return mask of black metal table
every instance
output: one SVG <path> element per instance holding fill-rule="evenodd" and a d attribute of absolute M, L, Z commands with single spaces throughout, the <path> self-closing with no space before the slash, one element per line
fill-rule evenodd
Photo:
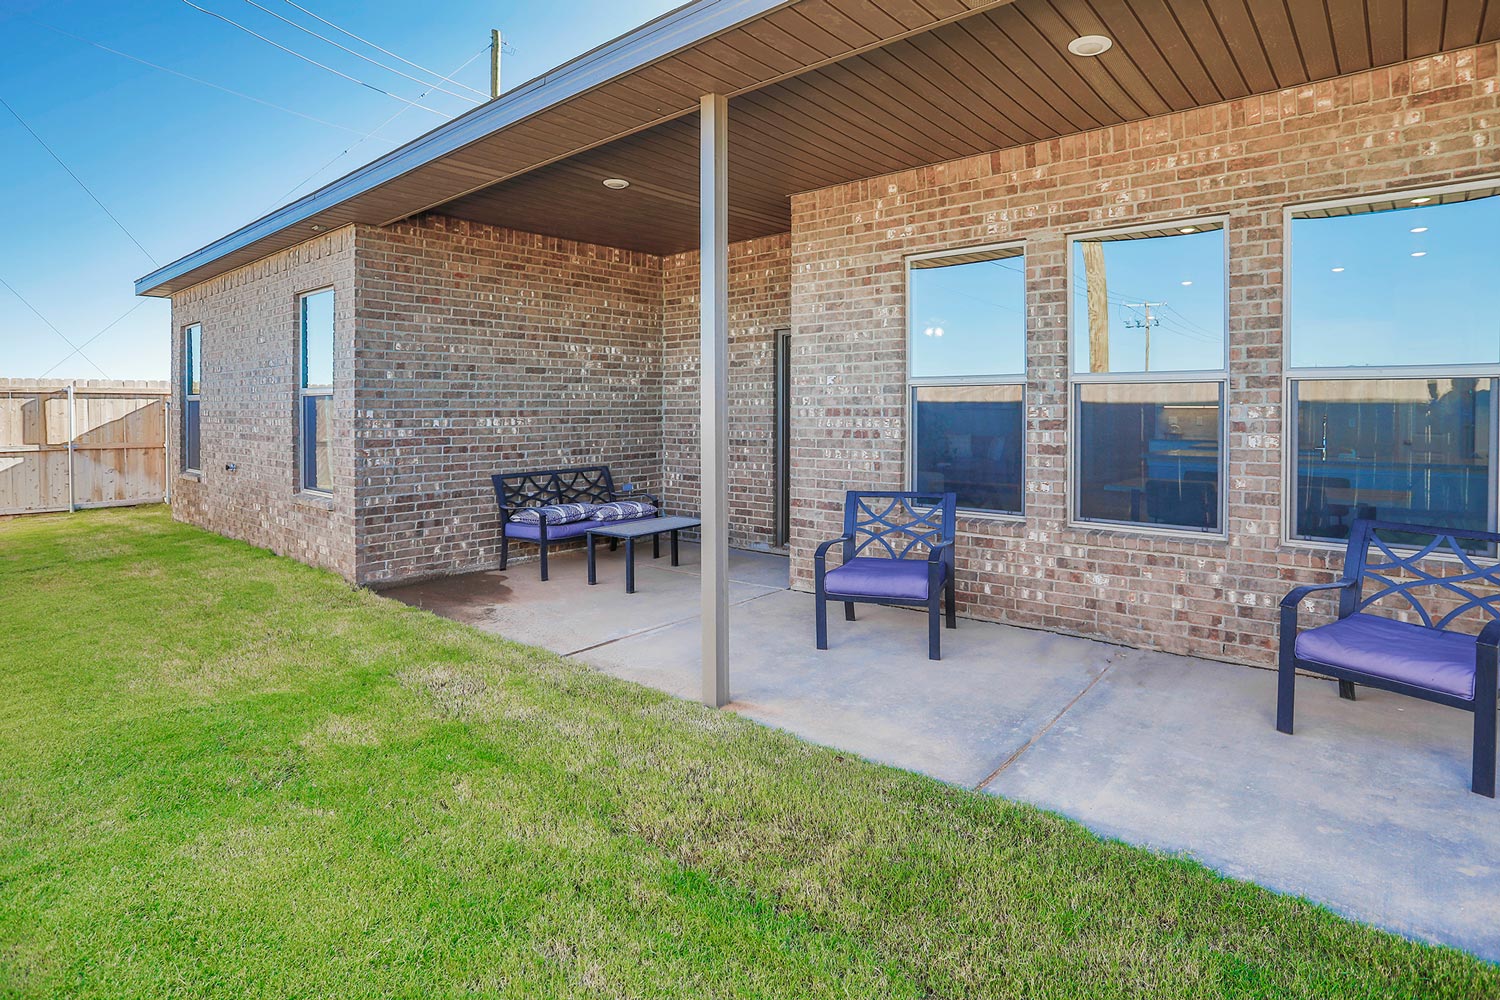
<path fill-rule="evenodd" d="M 635 593 L 634 568 L 634 544 L 637 538 L 652 537 L 653 558 L 660 558 L 660 535 L 670 534 L 670 547 L 671 565 L 679 566 L 679 531 L 701 527 L 701 520 L 694 518 L 674 516 L 651 518 L 620 522 L 603 522 L 587 531 L 587 581 L 589 585 L 596 585 L 595 542 L 597 536 L 625 541 L 626 565 L 626 593 Z"/>

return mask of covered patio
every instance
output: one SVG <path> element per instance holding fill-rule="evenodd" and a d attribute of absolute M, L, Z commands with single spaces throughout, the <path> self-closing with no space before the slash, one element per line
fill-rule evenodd
<path fill-rule="evenodd" d="M 1500 961 L 1500 805 L 1468 791 L 1468 723 L 1459 713 L 1374 690 L 1361 690 L 1358 703 L 1340 702 L 1334 682 L 1302 678 L 1296 736 L 1275 732 L 1275 672 L 1118 646 L 1076 637 L 968 619 L 946 634 L 943 661 L 926 661 L 919 613 L 861 605 L 858 622 L 831 621 L 831 649 L 814 650 L 811 595 L 788 590 L 786 559 L 772 554 L 731 550 L 728 567 L 728 616 L 736 648 L 733 711 L 851 753 L 1062 813 L 1104 836 L 1194 858 L 1225 874 L 1309 899 L 1358 920 Z M 615 675 L 691 699 L 701 693 L 698 546 L 684 544 L 681 567 L 642 557 L 637 566 L 638 594 L 624 594 L 622 557 L 600 556 L 598 586 L 587 587 L 581 553 L 557 557 L 549 583 L 540 583 L 532 565 L 416 583 L 385 591 L 388 596 L 517 641 L 539 645 Z"/>

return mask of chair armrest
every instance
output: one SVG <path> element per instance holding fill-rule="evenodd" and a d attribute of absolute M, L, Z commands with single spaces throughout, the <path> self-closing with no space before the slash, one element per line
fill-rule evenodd
<path fill-rule="evenodd" d="M 662 505 L 661 499 L 652 494 L 644 492 L 639 492 L 625 499 L 635 499 L 638 497 L 650 502 L 652 505 L 657 507 L 659 512 Z"/>
<path fill-rule="evenodd" d="M 1283 610 L 1295 609 L 1306 597 L 1315 592 L 1335 590 L 1344 590 L 1358 585 L 1360 581 L 1356 579 L 1345 578 L 1331 583 L 1299 586 L 1288 593 L 1282 600 L 1280 605 Z"/>
<path fill-rule="evenodd" d="M 937 562 L 945 560 L 952 555 L 952 551 L 955 543 L 951 541 L 943 541 L 929 546 L 929 554 L 927 558 L 929 562 Z"/>
<path fill-rule="evenodd" d="M 1477 637 L 1477 646 L 1500 647 L 1500 619 L 1495 619 L 1486 624 Z"/>
<path fill-rule="evenodd" d="M 852 536 L 842 536 L 822 543 L 817 549 L 814 556 L 815 565 L 820 572 L 825 563 L 827 552 L 834 546 L 852 541 Z"/>

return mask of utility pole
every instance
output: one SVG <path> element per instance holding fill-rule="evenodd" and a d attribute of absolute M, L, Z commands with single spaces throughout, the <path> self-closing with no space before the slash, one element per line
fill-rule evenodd
<path fill-rule="evenodd" d="M 1127 327 L 1145 329 L 1145 357 L 1144 370 L 1150 372 L 1150 350 L 1151 328 L 1159 324 L 1159 320 L 1152 316 L 1151 309 L 1166 306 L 1166 302 L 1147 302 L 1137 303 L 1124 303 L 1126 308 L 1144 310 L 1144 319 L 1131 320 L 1126 323 Z"/>
<path fill-rule="evenodd" d="M 498 98 L 501 92 L 501 62 L 503 50 L 503 38 L 500 29 L 491 29 L 491 99 Z"/>

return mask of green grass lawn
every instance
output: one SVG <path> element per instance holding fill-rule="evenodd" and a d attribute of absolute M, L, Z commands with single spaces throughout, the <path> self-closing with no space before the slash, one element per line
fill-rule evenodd
<path fill-rule="evenodd" d="M 1500 995 L 1500 972 L 1458 952 L 1415 945 L 1181 861 L 1095 838 L 1078 825 L 1036 810 L 878 766 L 623 682 L 352 588 L 330 575 L 172 522 L 162 508 L 13 519 L 0 530 L 0 997 L 1089 997 L 1475 997 Z"/>

